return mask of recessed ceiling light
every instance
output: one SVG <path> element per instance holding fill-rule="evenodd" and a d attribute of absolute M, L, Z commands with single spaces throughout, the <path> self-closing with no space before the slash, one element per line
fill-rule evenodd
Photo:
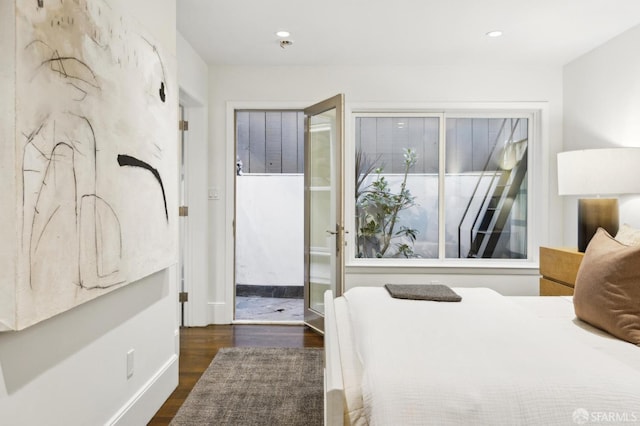
<path fill-rule="evenodd" d="M 289 37 L 290 36 L 290 32 L 283 30 L 281 30 L 276 32 L 276 36 L 283 38 Z"/>
<path fill-rule="evenodd" d="M 503 32 L 498 30 L 494 30 L 494 31 L 487 32 L 486 35 L 489 37 L 499 37 L 503 35 Z"/>

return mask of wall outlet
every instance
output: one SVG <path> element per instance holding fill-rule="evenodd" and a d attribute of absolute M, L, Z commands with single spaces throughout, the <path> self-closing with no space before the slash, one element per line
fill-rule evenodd
<path fill-rule="evenodd" d="M 127 379 L 128 379 L 132 377 L 134 373 L 134 354 L 135 350 L 134 349 L 130 349 L 127 353 L 126 359 L 127 361 Z"/>

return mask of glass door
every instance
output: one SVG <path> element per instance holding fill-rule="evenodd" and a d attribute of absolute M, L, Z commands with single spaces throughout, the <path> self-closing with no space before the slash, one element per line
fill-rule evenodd
<path fill-rule="evenodd" d="M 340 94 L 305 109 L 305 159 L 304 166 L 305 196 L 305 267 L 304 294 L 305 309 L 304 320 L 307 325 L 320 332 L 324 332 L 324 293 L 331 289 L 336 297 L 342 294 L 344 238 L 343 189 L 342 171 L 343 163 L 343 125 L 344 95 Z"/>

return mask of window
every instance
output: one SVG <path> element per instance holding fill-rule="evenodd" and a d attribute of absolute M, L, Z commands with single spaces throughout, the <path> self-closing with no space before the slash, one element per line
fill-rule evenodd
<path fill-rule="evenodd" d="M 356 257 L 362 258 L 383 257 L 405 257 L 438 258 L 438 186 L 440 117 L 365 116 L 356 118 L 356 218 Z"/>
<path fill-rule="evenodd" d="M 531 114 L 480 114 L 476 115 L 432 114 L 359 114 L 355 115 L 355 258 L 449 259 L 456 258 L 511 259 L 527 259 L 528 155 Z"/>

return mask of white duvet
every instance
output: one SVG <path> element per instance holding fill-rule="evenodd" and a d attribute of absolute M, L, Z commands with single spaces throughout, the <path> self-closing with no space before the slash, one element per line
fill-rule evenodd
<path fill-rule="evenodd" d="M 458 303 L 401 300 L 391 298 L 385 289 L 357 287 L 343 294 L 348 304 L 356 349 L 363 366 L 362 392 L 366 418 L 371 425 L 517 425 L 640 424 L 640 371 L 607 356 L 541 321 L 518 305 L 489 289 L 454 289 L 464 299 Z"/>

